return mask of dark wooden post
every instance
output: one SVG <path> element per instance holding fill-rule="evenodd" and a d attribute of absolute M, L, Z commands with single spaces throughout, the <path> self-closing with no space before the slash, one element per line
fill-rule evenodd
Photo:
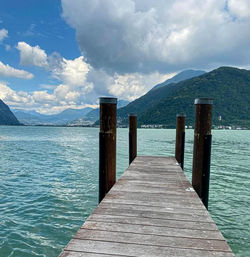
<path fill-rule="evenodd" d="M 176 123 L 176 138 L 175 153 L 175 157 L 177 161 L 180 165 L 183 170 L 184 167 L 184 157 L 185 139 L 185 123 L 186 115 L 184 114 L 177 114 Z"/>
<path fill-rule="evenodd" d="M 192 184 L 195 190 L 201 199 L 204 205 L 208 208 L 209 186 L 210 169 L 211 147 L 211 143 L 212 111 L 213 99 L 207 98 L 199 98 L 195 100 L 195 118 L 194 141 L 193 159 L 192 180 Z"/>
<path fill-rule="evenodd" d="M 100 97 L 100 122 L 99 145 L 99 202 L 101 202 L 104 197 L 115 183 L 116 179 L 116 120 L 117 102 L 117 98 L 105 97 Z"/>
<path fill-rule="evenodd" d="M 137 118 L 136 114 L 129 114 L 129 165 L 134 160 L 137 155 Z"/>

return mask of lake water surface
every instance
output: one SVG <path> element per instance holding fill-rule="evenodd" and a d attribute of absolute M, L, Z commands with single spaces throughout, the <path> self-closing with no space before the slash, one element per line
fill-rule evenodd
<path fill-rule="evenodd" d="M 53 257 L 58 255 L 91 212 L 97 206 L 98 190 L 98 129 L 90 128 L 21 127 L 0 126 L 0 257 L 27 257 L 34 256 Z M 250 257 L 250 131 L 233 131 L 217 130 L 212 132 L 213 136 L 210 190 L 209 211 L 217 225 L 227 240 L 236 256 Z M 138 129 L 138 155 L 174 155 L 175 139 L 175 130 L 156 129 Z M 117 129 L 117 179 L 128 166 L 128 129 Z M 187 176 L 191 180 L 192 155 L 193 147 L 193 130 L 186 130 L 185 164 L 184 168 Z"/>

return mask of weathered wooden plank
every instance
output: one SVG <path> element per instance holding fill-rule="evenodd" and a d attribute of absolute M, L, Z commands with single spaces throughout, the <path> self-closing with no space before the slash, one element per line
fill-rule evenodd
<path fill-rule="evenodd" d="M 185 249 L 166 247 L 155 246 L 134 244 L 121 243 L 113 242 L 88 240 L 84 240 L 72 239 L 68 245 L 68 250 L 78 251 L 82 251 L 95 253 L 112 254 L 119 256 L 121 255 L 136 256 L 151 257 L 155 256 L 160 257 L 164 257 L 168 256 L 175 257 L 229 257 L 235 256 L 230 252 L 216 251 L 209 251 L 190 249 Z"/>
<path fill-rule="evenodd" d="M 163 180 L 155 182 L 156 181 L 136 181 L 130 180 L 128 184 L 128 180 L 125 179 L 124 180 L 122 176 L 118 181 L 117 183 L 121 184 L 136 185 L 140 185 L 144 184 L 146 186 L 159 186 L 159 188 L 166 187 L 166 188 L 168 187 L 173 189 L 176 188 L 189 188 L 191 186 L 190 182 L 186 181 L 184 181 L 181 183 L 178 182 L 178 181 L 170 183 L 167 183 L 169 182 Z"/>
<path fill-rule="evenodd" d="M 112 232 L 108 231 L 94 230 L 80 229 L 74 237 L 74 239 L 91 240 L 105 241 L 122 243 L 146 245 L 170 247 L 195 249 L 215 251 L 221 251 L 232 252 L 226 243 L 225 245 L 225 240 L 208 240 L 193 238 L 178 237 L 168 236 L 148 235 L 142 234 L 135 234 L 119 232 Z"/>
<path fill-rule="evenodd" d="M 173 207 L 173 208 L 168 207 L 164 206 L 143 205 L 125 204 L 114 202 L 112 202 L 102 201 L 99 206 L 98 208 L 101 207 L 111 209 L 116 209 L 125 210 L 130 209 L 128 210 L 145 211 L 151 213 L 161 213 L 166 214 L 171 213 L 183 215 L 187 215 L 207 217 L 212 218 L 208 214 L 206 209 L 194 209 L 188 208 L 190 209 L 180 207 L 180 208 Z"/>
<path fill-rule="evenodd" d="M 135 200 L 145 202 L 145 201 L 159 203 L 157 202 L 166 203 L 173 203 L 177 202 L 180 204 L 186 205 L 189 204 L 201 206 L 201 202 L 200 199 L 193 195 L 187 195 L 182 197 L 182 195 L 170 194 L 158 194 L 150 193 L 130 192 L 121 192 L 113 190 L 110 190 L 109 194 L 105 196 L 108 199 L 130 200 Z"/>
<path fill-rule="evenodd" d="M 181 203 L 172 201 L 173 202 L 166 202 L 158 201 L 156 202 L 152 201 L 150 202 L 146 199 L 142 200 L 126 199 L 121 199 L 113 197 L 109 197 L 109 194 L 108 194 L 103 201 L 106 203 L 111 203 L 126 204 L 130 205 L 147 206 L 161 207 L 170 208 L 186 208 L 188 213 L 191 208 L 193 210 L 198 209 L 196 210 L 204 209 L 205 211 L 205 207 L 203 207 L 198 204 L 186 203 L 185 201 Z"/>
<path fill-rule="evenodd" d="M 162 194 L 167 195 L 171 196 L 171 195 L 175 196 L 179 196 L 188 197 L 192 196 L 196 197 L 196 193 L 192 191 L 190 191 L 190 188 L 188 188 L 176 189 L 173 193 L 173 187 L 172 189 L 166 188 L 158 188 L 158 189 L 150 187 L 147 188 L 146 186 L 137 186 L 133 185 L 129 186 L 123 185 L 121 186 L 117 185 L 116 187 L 112 188 L 112 192 L 115 191 L 124 192 L 137 193 L 141 193 Z"/>
<path fill-rule="evenodd" d="M 147 192 L 146 190 L 140 191 L 131 191 L 125 189 L 123 190 L 116 189 L 115 187 L 111 189 L 108 195 L 115 195 L 119 197 L 128 198 L 126 199 L 132 198 L 133 194 L 134 196 L 133 200 L 134 199 L 136 198 L 140 199 L 142 197 L 150 197 L 153 201 L 156 197 L 157 199 L 161 198 L 165 198 L 163 199 L 170 198 L 168 199 L 181 198 L 188 199 L 194 201 L 195 201 L 200 204 L 201 202 L 199 198 L 197 198 L 197 194 L 192 191 L 190 191 L 190 189 L 185 192 L 174 192 L 170 190 L 168 191 L 166 188 L 166 192 L 160 190 L 157 192 L 151 192 L 153 191 L 149 188 Z"/>
<path fill-rule="evenodd" d="M 169 183 L 171 182 L 184 181 L 182 182 L 186 181 L 186 178 L 184 176 L 180 176 L 178 179 L 173 176 L 175 175 L 157 175 L 157 173 L 155 174 L 150 175 L 146 174 L 145 173 L 140 175 L 141 174 L 136 174 L 132 175 L 131 173 L 126 173 L 122 178 L 127 180 L 142 181 L 155 181 L 155 182 L 164 180 Z"/>
<path fill-rule="evenodd" d="M 178 166 L 174 165 L 163 166 L 161 167 L 155 165 L 150 168 L 152 169 L 145 169 L 145 166 L 138 166 L 130 167 L 130 169 L 126 171 L 129 173 L 131 172 L 134 173 L 142 172 L 140 173 L 145 174 L 151 174 L 151 175 L 156 173 L 158 174 L 169 175 L 167 174 L 172 175 L 174 173 L 179 173 L 177 174 L 183 175 L 182 170 L 180 170 Z"/>
<path fill-rule="evenodd" d="M 210 216 L 206 215 L 197 215 L 196 211 L 191 214 L 187 213 L 177 213 L 173 211 L 171 213 L 170 211 L 166 212 L 157 211 L 149 210 L 140 210 L 137 205 L 136 208 L 130 208 L 132 207 L 124 208 L 124 206 L 117 206 L 117 208 L 111 208 L 111 206 L 107 204 L 104 203 L 95 209 L 93 213 L 96 214 L 107 214 L 112 215 L 127 216 L 136 217 L 165 219 L 170 219 L 186 221 L 193 221 L 208 222 L 213 223 L 213 221 Z"/>
<path fill-rule="evenodd" d="M 186 175 L 182 172 L 184 171 L 179 170 L 179 167 L 174 167 L 174 166 L 171 168 L 168 167 L 167 169 L 163 167 L 163 168 L 150 167 L 152 168 L 150 170 L 143 167 L 139 168 L 136 168 L 130 169 L 126 171 L 126 175 L 134 175 L 136 176 L 140 174 L 143 175 L 150 175 L 148 176 L 160 175 L 168 177 L 172 177 L 175 175 L 182 177 Z"/>
<path fill-rule="evenodd" d="M 81 252 L 65 250 L 65 251 L 61 253 L 59 257 L 84 257 L 82 256 L 87 257 L 103 257 L 101 256 L 107 257 L 105 256 L 109 257 L 113 257 L 118 255 L 109 254 L 105 254 L 101 253 L 100 254 L 96 253 L 82 252 L 81 250 Z M 119 257 L 130 257 L 132 256 L 124 255 L 119 255 Z"/>
<path fill-rule="evenodd" d="M 134 217 L 109 215 L 101 214 L 101 215 L 93 213 L 87 220 L 92 221 L 105 221 L 111 223 L 133 224 L 147 226 L 171 227 L 174 228 L 184 228 L 191 229 L 193 228 L 203 230 L 216 231 L 218 230 L 215 224 L 210 222 L 191 221 L 171 220 L 173 219 L 166 220 L 168 219 L 147 218 Z"/>
<path fill-rule="evenodd" d="M 123 232 L 140 234 L 157 235 L 167 236 L 180 237 L 194 238 L 207 239 L 215 239 L 222 240 L 224 239 L 221 233 L 218 231 L 201 230 L 191 229 L 170 228 L 155 226 L 146 226 L 131 224 L 114 223 L 110 223 L 105 221 L 93 221 L 87 220 L 83 226 L 81 227 L 88 229 L 101 230 L 117 232 Z"/>

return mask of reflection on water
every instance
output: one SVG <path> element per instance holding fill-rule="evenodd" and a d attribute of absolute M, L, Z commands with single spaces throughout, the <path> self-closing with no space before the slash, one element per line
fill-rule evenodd
<path fill-rule="evenodd" d="M 21 257 L 38 256 L 57 256 L 93 209 L 97 205 L 98 161 L 98 129 L 82 128 L 25 127 L 0 127 L 0 250 L 0 257 L 15 256 Z M 213 218 L 230 244 L 237 256 L 248 256 L 250 249 L 250 207 L 250 174 L 249 170 L 250 162 L 250 131 L 213 131 L 211 179 L 209 209 Z M 175 130 L 149 130 L 138 129 L 138 155 L 174 155 Z M 117 178 L 121 175 L 128 165 L 128 129 L 119 129 L 117 137 Z M 191 172 L 193 144 L 193 130 L 188 130 L 186 134 L 185 163 L 185 172 L 188 178 L 191 179 Z"/>

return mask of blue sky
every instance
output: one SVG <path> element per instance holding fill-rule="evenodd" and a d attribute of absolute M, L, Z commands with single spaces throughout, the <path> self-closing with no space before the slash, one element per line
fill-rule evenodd
<path fill-rule="evenodd" d="M 172 1 L 160 0 L 29 0 L 22 1 L 18 0 L 2 1 L 0 11 L 0 97 L 12 108 L 35 110 L 44 113 L 56 113 L 68 108 L 82 108 L 88 106 L 97 106 L 99 96 L 113 96 L 131 101 L 144 94 L 156 84 L 163 81 L 184 69 L 203 69 L 208 71 L 223 65 L 245 68 L 250 68 L 250 0 L 186 0 L 176 0 Z"/>
<path fill-rule="evenodd" d="M 51 54 L 56 51 L 66 58 L 75 58 L 81 55 L 77 42 L 75 39 L 75 30 L 66 24 L 66 23 L 61 16 L 62 10 L 60 0 L 44 0 L 40 1 L 28 0 L 23 1 L 17 0 L 12 0 L 10 1 L 1 1 L 0 16 L 0 29 L 5 27 L 8 31 L 8 35 L 2 43 L 0 47 L 0 59 L 3 63 L 8 64 L 16 68 L 23 69 L 20 63 L 19 51 L 16 48 L 18 42 L 25 42 L 30 45 L 33 46 L 39 45 L 41 49 L 46 49 L 47 54 Z M 24 69 L 34 74 L 34 80 L 22 80 L 14 78 L 5 78 L 1 77 L 1 80 L 4 80 L 10 84 L 14 90 L 19 90 L 32 91 L 37 89 L 40 84 L 56 83 L 44 69 L 38 69 L 35 67 L 29 66 Z M 10 46 L 10 50 L 6 51 L 6 47 Z"/>

